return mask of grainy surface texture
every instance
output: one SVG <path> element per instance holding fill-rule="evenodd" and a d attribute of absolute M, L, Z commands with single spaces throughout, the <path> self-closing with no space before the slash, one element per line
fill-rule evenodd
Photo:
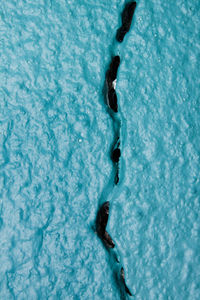
<path fill-rule="evenodd" d="M 115 242 L 125 270 L 126 283 L 137 300 L 200 300 L 200 164 L 199 160 L 200 146 L 200 98 L 199 94 L 200 78 L 200 5 L 198 0 L 159 1 L 139 0 L 132 25 L 122 44 L 117 44 L 114 39 L 121 22 L 121 14 L 125 1 L 115 0 L 54 0 L 0 0 L 0 300 L 18 299 L 83 300 L 120 299 L 120 293 L 113 274 L 113 263 L 93 228 L 99 203 L 109 200 L 111 204 L 108 230 Z M 120 55 L 121 59 L 116 89 L 118 94 L 119 114 L 121 121 L 121 152 L 119 176 L 119 185 L 113 189 L 113 166 L 110 156 L 110 148 L 113 141 L 113 124 L 105 104 L 103 93 L 105 74 L 113 55 Z"/>

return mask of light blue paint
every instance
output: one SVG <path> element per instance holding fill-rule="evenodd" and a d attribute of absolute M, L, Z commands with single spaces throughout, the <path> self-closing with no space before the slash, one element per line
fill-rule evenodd
<path fill-rule="evenodd" d="M 99 201 L 110 200 L 111 206 L 108 230 L 116 244 L 125 270 L 127 284 L 137 300 L 173 299 L 192 300 L 200 299 L 200 210 L 200 165 L 199 161 L 200 145 L 199 84 L 200 7 L 199 1 L 191 0 L 182 1 L 140 0 L 135 15 L 132 28 L 121 45 L 114 42 L 116 31 L 120 24 L 120 15 L 125 1 L 90 0 L 24 1 L 2 0 L 0 4 L 0 213 L 0 299 L 96 299 L 120 299 L 120 292 L 113 275 L 114 264 L 93 229 Z M 105 74 L 113 54 L 120 54 L 121 60 L 116 87 L 120 106 L 122 157 L 120 163 L 120 185 L 113 189 L 112 182 L 113 168 L 109 153 L 114 136 L 113 124 L 104 102 L 103 89 Z"/>

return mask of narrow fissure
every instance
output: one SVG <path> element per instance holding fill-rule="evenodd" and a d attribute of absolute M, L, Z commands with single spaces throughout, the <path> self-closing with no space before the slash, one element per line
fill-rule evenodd
<path fill-rule="evenodd" d="M 106 102 L 108 107 L 109 113 L 113 121 L 114 131 L 114 141 L 111 150 L 110 157 L 112 161 L 115 172 L 114 178 L 112 179 L 114 186 L 118 185 L 120 181 L 120 159 L 122 150 L 121 149 L 121 137 L 120 133 L 121 125 L 121 119 L 119 115 L 119 111 L 117 95 L 116 89 L 117 77 L 118 70 L 120 66 L 120 55 L 114 55 L 111 60 L 111 62 L 105 76 L 105 92 Z M 120 261 L 120 257 L 119 252 L 116 248 L 115 242 L 112 239 L 111 235 L 106 231 L 106 227 L 108 222 L 110 206 L 110 202 L 105 199 L 107 195 L 103 193 L 101 199 L 96 219 L 96 231 L 99 237 L 102 241 L 110 256 L 112 263 L 112 267 L 114 264 L 114 277 L 116 281 L 117 286 L 119 287 L 121 299 L 125 299 L 126 295 L 133 296 L 130 290 L 126 284 L 125 278 L 125 274 L 124 269 Z M 117 31 L 116 36 L 116 42 L 122 43 L 126 35 L 129 31 L 131 27 L 132 20 L 136 6 L 136 1 L 130 1 L 125 4 L 121 17 L 122 25 Z"/>

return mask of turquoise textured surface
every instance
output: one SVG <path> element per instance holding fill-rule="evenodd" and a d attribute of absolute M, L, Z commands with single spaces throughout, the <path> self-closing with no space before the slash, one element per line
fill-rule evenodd
<path fill-rule="evenodd" d="M 113 275 L 114 264 L 93 229 L 98 206 L 101 201 L 110 201 L 111 205 L 108 230 L 114 240 L 125 270 L 126 282 L 133 294 L 133 299 L 150 300 L 196 300 L 200 299 L 200 159 L 200 114 L 199 110 L 200 60 L 200 5 L 198 0 L 157 1 L 139 0 L 130 31 L 122 44 L 116 44 L 115 39 L 125 1 L 91 0 L 37 0 L 1 0 L 0 5 L 0 230 L 0 299 L 68 299 L 96 299 L 120 299 L 119 287 Z M 114 136 L 113 123 L 106 106 L 103 91 L 105 74 L 113 54 L 120 55 L 121 60 L 116 87 L 121 125 L 121 139 L 120 184 L 113 189 L 113 165 L 109 155 Z"/>

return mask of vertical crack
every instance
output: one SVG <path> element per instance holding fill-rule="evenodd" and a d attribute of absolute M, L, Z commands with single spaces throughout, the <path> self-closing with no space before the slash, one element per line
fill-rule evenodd
<path fill-rule="evenodd" d="M 115 136 L 113 145 L 112 145 L 110 157 L 112 161 L 115 172 L 114 180 L 113 181 L 114 185 L 118 185 L 120 177 L 120 159 L 121 153 L 120 144 L 120 137 L 121 121 L 119 117 L 117 117 L 118 111 L 118 101 L 117 97 L 116 88 L 117 75 L 120 64 L 120 55 L 116 55 L 112 57 L 111 62 L 105 76 L 106 94 L 106 102 L 109 109 L 109 113 L 112 119 L 115 132 Z M 106 196 L 104 191 L 102 194 L 101 204 L 98 211 L 96 219 L 96 231 L 99 237 L 102 241 L 110 256 L 112 262 L 112 266 L 114 266 L 114 277 L 118 286 L 120 291 L 121 299 L 125 299 L 127 294 L 131 297 L 133 295 L 126 284 L 125 278 L 125 274 L 124 269 L 119 259 L 120 256 L 119 251 L 116 250 L 116 246 L 110 235 L 106 230 L 107 223 L 108 223 L 110 207 L 110 202 L 105 200 Z M 122 13 L 122 23 L 121 27 L 117 31 L 116 36 L 116 40 L 120 43 L 122 43 L 124 39 L 126 34 L 129 32 L 131 25 L 136 6 L 136 1 L 131 1 L 125 4 L 124 9 Z M 108 192 L 107 187 L 106 190 Z"/>

